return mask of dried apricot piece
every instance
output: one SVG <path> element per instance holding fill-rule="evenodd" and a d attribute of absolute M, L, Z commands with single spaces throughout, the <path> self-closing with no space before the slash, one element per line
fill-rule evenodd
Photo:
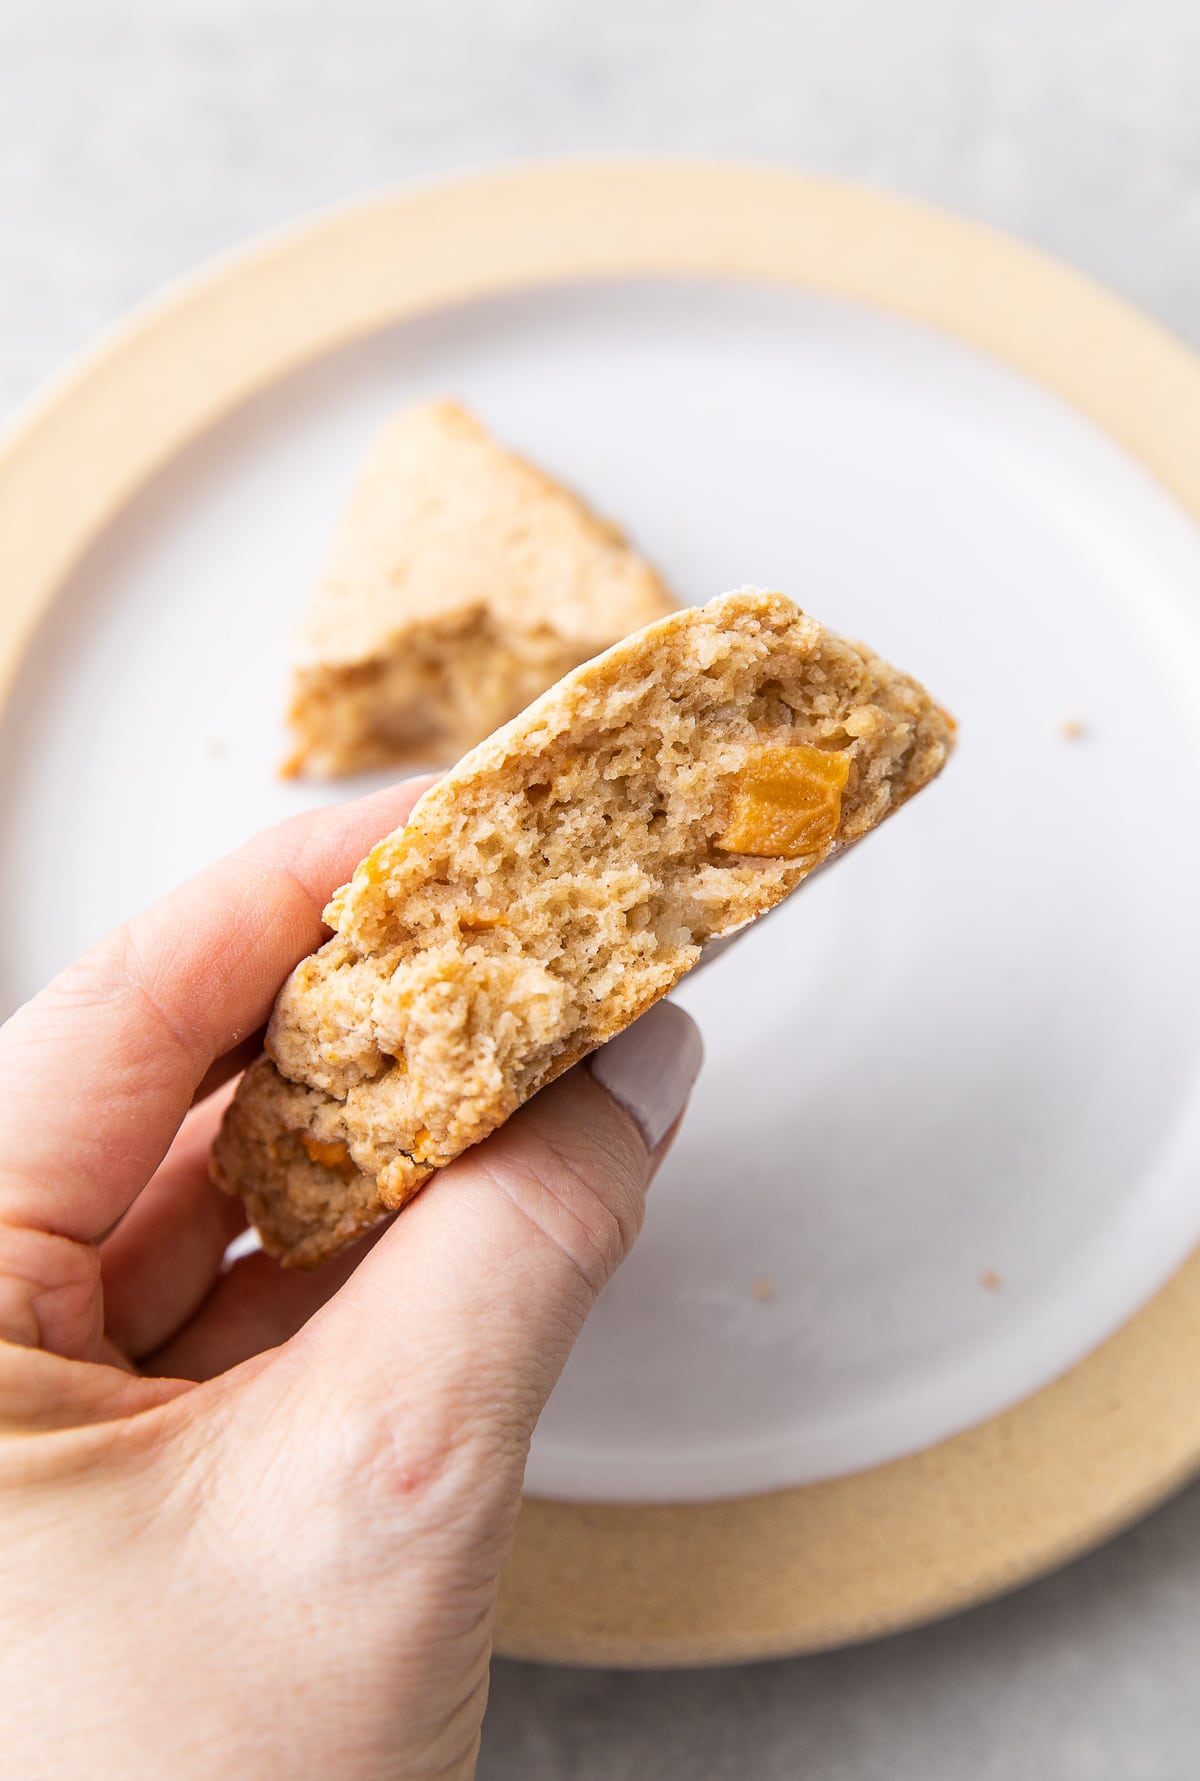
<path fill-rule="evenodd" d="M 461 932 L 466 933 L 488 931 L 508 924 L 505 915 L 490 911 L 475 911 L 459 915 L 458 924 Z"/>
<path fill-rule="evenodd" d="M 409 1154 L 413 1162 L 421 1164 L 429 1161 L 429 1152 L 433 1142 L 432 1134 L 426 1126 L 420 1126 L 414 1134 Z"/>
<path fill-rule="evenodd" d="M 734 782 L 727 825 L 714 844 L 723 851 L 767 858 L 796 858 L 824 851 L 832 842 L 839 826 L 842 794 L 849 772 L 851 755 L 804 744 L 762 746 L 750 750 Z"/>
<path fill-rule="evenodd" d="M 310 1160 L 348 1180 L 352 1180 L 359 1172 L 351 1157 L 347 1145 L 338 1141 L 321 1141 L 308 1134 L 301 1134 L 301 1143 Z"/>

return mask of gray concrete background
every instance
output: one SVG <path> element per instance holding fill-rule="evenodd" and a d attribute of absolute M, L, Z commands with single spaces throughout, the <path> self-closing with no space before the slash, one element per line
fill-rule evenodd
<path fill-rule="evenodd" d="M 905 188 L 1024 235 L 1106 281 L 1200 345 L 1200 3 L 1180 0 L 616 0 L 586 8 L 560 0 L 88 0 L 0 0 L 0 416 L 129 305 L 210 254 L 308 210 L 396 180 L 518 157 L 645 150 L 765 157 Z M 480 1774 L 487 1780 L 787 1781 L 1189 1781 L 1200 1773 L 1200 1491 L 1191 1491 L 1110 1547 L 1050 1580 L 949 1623 L 859 1650 L 726 1672 L 628 1676 L 497 1663 Z"/>

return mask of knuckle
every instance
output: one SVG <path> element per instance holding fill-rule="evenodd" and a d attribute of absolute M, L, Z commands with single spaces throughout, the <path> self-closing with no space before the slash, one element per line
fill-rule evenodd
<path fill-rule="evenodd" d="M 0 1339 L 68 1356 L 83 1357 L 93 1352 L 102 1330 L 99 1252 L 91 1246 L 55 1233 L 0 1222 Z"/>
<path fill-rule="evenodd" d="M 517 1138 L 505 1133 L 499 1156 L 494 1159 L 483 1153 L 478 1160 L 524 1221 L 567 1263 L 592 1298 L 597 1295 L 630 1249 L 640 1227 L 643 1207 L 638 1175 L 620 1149 L 589 1137 L 586 1146 L 557 1135 L 553 1139 L 525 1128 Z"/>
<path fill-rule="evenodd" d="M 115 931 L 70 964 L 51 981 L 38 1000 L 44 1007 L 61 1009 L 70 1014 L 105 1008 L 128 997 L 133 989 L 126 966 L 128 957 L 128 930 L 123 928 Z"/>
<path fill-rule="evenodd" d="M 82 1017 L 98 1017 L 107 1029 L 119 1029 L 126 1041 L 143 1028 L 152 1036 L 156 1050 L 165 1042 L 173 1050 L 190 1051 L 188 1037 L 155 992 L 154 973 L 142 955 L 135 926 L 125 922 L 65 968 L 30 1005 L 30 1013 L 71 1027 Z"/>

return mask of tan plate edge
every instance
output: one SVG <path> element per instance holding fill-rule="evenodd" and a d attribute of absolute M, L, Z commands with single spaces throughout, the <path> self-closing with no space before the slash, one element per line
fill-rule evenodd
<path fill-rule="evenodd" d="M 575 1664 L 698 1665 L 776 1656 L 846 1644 L 931 1620 L 1013 1588 L 1098 1544 L 1186 1482 L 1200 1463 L 1200 1254 L 1123 1329 L 1067 1375 L 1023 1403 L 960 1436 L 897 1462 L 825 1484 L 712 1504 L 595 1506 L 526 1501 L 504 1587 L 498 1647 L 508 1655 Z"/>
<path fill-rule="evenodd" d="M 1192 514 L 1200 518 L 1200 361 L 1162 329 L 1113 296 L 1023 245 L 908 200 L 766 167 L 664 162 L 530 166 L 397 193 L 325 216 L 216 265 L 148 305 L 47 391 L 0 444 L 0 699 L 6 694 L 36 623 L 91 542 L 158 469 L 225 414 L 307 362 L 394 323 L 448 305 L 541 284 L 626 276 L 723 277 L 805 287 L 881 307 L 961 338 L 1058 394 L 1124 445 Z M 1128 1325 L 1060 1381 L 989 1423 L 906 1460 L 827 1484 L 714 1504 L 622 1507 L 526 1502 L 502 1593 L 497 1649 L 553 1661 L 631 1665 L 716 1663 L 815 1649 L 913 1625 L 1010 1587 L 1091 1546 L 1165 1496 L 1200 1465 L 1200 1256 L 1194 1257 Z"/>

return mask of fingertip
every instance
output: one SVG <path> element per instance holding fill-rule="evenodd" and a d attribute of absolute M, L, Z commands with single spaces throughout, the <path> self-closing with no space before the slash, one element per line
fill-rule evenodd
<path fill-rule="evenodd" d="M 663 1000 L 589 1057 L 586 1066 L 593 1078 L 631 1116 L 651 1154 L 655 1153 L 682 1116 L 703 1062 L 703 1043 L 697 1025 L 682 1008 Z"/>

